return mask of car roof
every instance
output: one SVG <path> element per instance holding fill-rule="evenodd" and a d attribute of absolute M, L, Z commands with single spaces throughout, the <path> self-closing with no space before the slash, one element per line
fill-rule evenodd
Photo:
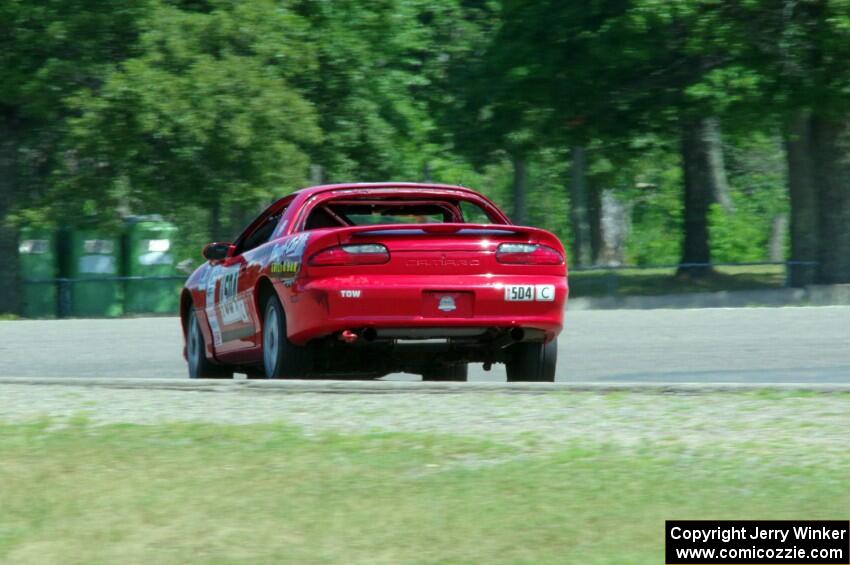
<path fill-rule="evenodd" d="M 346 183 L 319 185 L 303 188 L 292 193 L 294 194 L 312 196 L 316 194 L 329 191 L 351 189 L 408 189 L 406 190 L 427 189 L 450 190 L 471 194 L 477 196 L 482 196 L 476 191 L 465 187 L 453 185 L 432 183 L 392 182 L 373 182 L 369 183 Z"/>

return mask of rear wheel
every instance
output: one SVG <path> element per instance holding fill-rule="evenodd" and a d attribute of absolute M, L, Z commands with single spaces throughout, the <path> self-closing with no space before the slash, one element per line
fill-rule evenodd
<path fill-rule="evenodd" d="M 528 382 L 532 381 L 547 382 L 554 382 L 557 357 L 557 339 L 553 340 L 547 343 L 523 342 L 512 346 L 511 357 L 506 364 L 507 380 L 511 382 Z"/>
<path fill-rule="evenodd" d="M 460 363 L 449 366 L 435 367 L 431 367 L 425 370 L 422 375 L 423 381 L 466 381 L 468 377 L 468 364 L 464 363 Z"/>
<path fill-rule="evenodd" d="M 233 377 L 233 371 L 228 367 L 211 363 L 206 357 L 205 352 L 206 347 L 200 325 L 194 310 L 190 314 L 187 337 L 187 355 L 189 378 L 213 378 L 224 379 Z"/>
<path fill-rule="evenodd" d="M 285 312 L 277 296 L 272 294 L 268 299 L 265 306 L 265 313 L 263 323 L 263 359 L 266 378 L 302 378 L 308 375 L 312 369 L 312 358 L 311 351 L 306 347 L 296 345 L 289 341 L 287 337 Z"/>

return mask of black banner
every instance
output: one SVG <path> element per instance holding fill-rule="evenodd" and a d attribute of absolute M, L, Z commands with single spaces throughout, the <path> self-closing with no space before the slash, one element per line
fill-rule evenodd
<path fill-rule="evenodd" d="M 850 565 L 850 521 L 759 521 L 747 520 L 737 521 L 679 520 L 666 522 L 665 533 L 665 564 L 670 565 L 701 565 L 705 564 L 756 565 L 792 564 L 807 565 Z"/>

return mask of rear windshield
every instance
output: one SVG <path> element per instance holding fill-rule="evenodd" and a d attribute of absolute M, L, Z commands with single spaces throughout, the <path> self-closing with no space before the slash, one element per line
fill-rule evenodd
<path fill-rule="evenodd" d="M 406 201 L 381 199 L 330 201 L 322 204 L 313 209 L 306 221 L 305 228 L 309 230 L 333 227 L 398 224 L 457 223 L 489 223 L 493 221 L 481 207 L 469 201 L 439 200 L 412 200 Z"/>

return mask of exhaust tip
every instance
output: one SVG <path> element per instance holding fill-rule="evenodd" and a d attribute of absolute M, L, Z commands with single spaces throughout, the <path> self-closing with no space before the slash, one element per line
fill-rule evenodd
<path fill-rule="evenodd" d="M 356 332 L 349 330 L 344 330 L 339 337 L 340 340 L 346 342 L 344 343 L 351 344 L 356 342 L 359 336 Z"/>
<path fill-rule="evenodd" d="M 523 340 L 525 336 L 525 332 L 522 328 L 514 327 L 509 332 L 510 336 L 515 342 L 519 342 Z"/>
<path fill-rule="evenodd" d="M 377 331 L 373 328 L 367 328 L 362 331 L 362 336 L 365 341 L 370 342 L 374 341 L 377 337 Z"/>

